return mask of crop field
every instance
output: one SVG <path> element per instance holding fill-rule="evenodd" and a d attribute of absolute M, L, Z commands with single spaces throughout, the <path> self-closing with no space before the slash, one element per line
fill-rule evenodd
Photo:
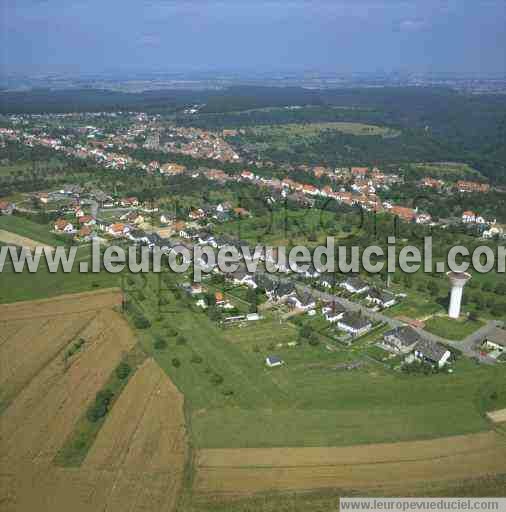
<path fill-rule="evenodd" d="M 121 301 L 121 295 L 115 290 L 101 292 L 60 297 L 56 299 L 0 306 L 1 339 L 0 346 L 2 404 L 0 430 L 1 439 L 0 458 L 3 470 L 0 479 L 2 509 L 8 511 L 117 510 L 172 510 L 181 485 L 186 451 L 182 397 L 153 361 L 147 361 L 129 381 L 104 424 L 83 465 L 77 468 L 58 467 L 53 461 L 67 439 L 72 436 L 77 423 L 123 358 L 135 346 L 136 340 L 128 324 L 114 309 Z M 74 345 L 78 339 L 80 348 L 69 353 L 68 347 Z M 112 435 L 116 442 L 109 443 Z"/>
<path fill-rule="evenodd" d="M 258 493 L 291 492 L 307 490 L 322 490 L 335 488 L 359 490 L 364 489 L 387 493 L 398 492 L 405 496 L 407 488 L 411 494 L 418 486 L 447 481 L 460 481 L 506 472 L 506 439 L 493 432 L 485 433 L 423 441 L 338 448 L 297 448 L 202 450 L 197 455 L 194 489 L 197 493 L 226 496 L 249 495 Z"/>

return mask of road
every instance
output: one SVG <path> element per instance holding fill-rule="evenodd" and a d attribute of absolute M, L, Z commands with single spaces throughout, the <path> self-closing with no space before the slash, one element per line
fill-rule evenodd
<path fill-rule="evenodd" d="M 446 339 L 431 333 L 421 328 L 415 328 L 423 338 L 442 344 L 461 352 L 466 356 L 476 358 L 481 362 L 488 364 L 494 364 L 497 360 L 481 354 L 480 345 L 490 331 L 497 327 L 503 326 L 502 322 L 491 320 L 486 325 L 460 341 L 455 341 Z M 335 301 L 348 311 L 362 312 L 362 315 L 376 322 L 383 322 L 389 325 L 393 328 L 406 325 L 404 322 L 387 316 L 346 299 L 329 293 L 316 290 L 306 285 L 300 284 L 296 284 L 297 289 L 311 293 L 314 296 L 323 300 L 331 301 Z"/>

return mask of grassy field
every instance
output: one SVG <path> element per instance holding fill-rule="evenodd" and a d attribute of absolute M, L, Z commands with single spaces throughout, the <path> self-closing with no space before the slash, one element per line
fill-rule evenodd
<path fill-rule="evenodd" d="M 331 122 L 327 123 L 291 124 L 280 125 L 252 127 L 251 131 L 256 135 L 266 136 L 272 138 L 272 140 L 285 139 L 292 137 L 317 137 L 322 131 L 333 130 L 348 134 L 359 136 L 364 135 L 372 135 L 381 136 L 392 135 L 398 133 L 389 128 L 379 126 L 360 123 L 348 122 Z"/>
<path fill-rule="evenodd" d="M 324 343 L 314 347 L 304 342 L 296 347 L 287 347 L 287 342 L 297 340 L 297 330 L 289 323 L 280 324 L 276 316 L 242 327 L 222 329 L 209 319 L 205 313 L 193 308 L 183 299 L 174 298 L 171 291 L 162 292 L 168 303 L 165 311 L 157 311 L 156 284 L 148 281 L 142 288 L 143 299 L 139 304 L 152 322 L 151 328 L 140 331 L 143 346 L 170 376 L 183 393 L 190 409 L 192 435 L 195 446 L 201 448 L 341 445 L 422 439 L 481 431 L 490 427 L 483 414 L 485 402 L 494 390 L 505 389 L 506 375 L 499 367 L 481 367 L 466 359 L 459 360 L 454 367 L 454 373 L 429 376 L 407 376 L 391 370 L 380 363 L 369 362 L 362 368 L 351 371 L 334 369 L 337 364 L 361 359 L 361 351 L 336 347 L 335 351 L 326 350 Z M 277 355 L 286 362 L 282 368 L 266 369 L 263 358 L 270 354 Z M 506 405 L 506 394 L 500 392 L 493 408 Z M 159 350 L 154 348 L 156 338 L 166 339 L 167 348 Z"/>
<path fill-rule="evenodd" d="M 425 323 L 425 329 L 432 333 L 447 339 L 454 340 L 462 340 L 483 326 L 485 322 L 479 321 L 474 321 L 463 319 L 456 320 L 445 317 L 438 316 L 434 316 Z"/>
<path fill-rule="evenodd" d="M 1 282 L 0 291 L 0 303 L 5 303 L 46 298 L 63 294 L 89 291 L 118 286 L 120 278 L 117 274 L 111 274 L 105 271 L 98 273 L 80 273 L 78 267 L 80 261 L 91 261 L 91 251 L 89 247 L 83 247 L 78 249 L 73 270 L 69 274 L 62 271 L 51 273 L 42 258 L 37 272 L 31 273 L 26 270 L 21 273 L 14 272 L 11 263 L 6 263 L 0 275 Z"/>
<path fill-rule="evenodd" d="M 50 232 L 50 228 L 49 224 L 45 225 L 36 223 L 24 218 L 13 215 L 7 216 L 0 216 L 0 229 L 8 231 L 36 241 L 51 245 L 64 245 L 64 240 Z"/>

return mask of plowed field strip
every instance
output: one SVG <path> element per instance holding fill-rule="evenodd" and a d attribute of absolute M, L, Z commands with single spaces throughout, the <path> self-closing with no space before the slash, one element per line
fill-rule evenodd
<path fill-rule="evenodd" d="M 506 472 L 506 444 L 503 438 L 492 432 L 426 441 L 341 448 L 315 448 L 220 450 L 202 450 L 197 457 L 197 468 L 194 489 L 203 494 L 246 495 L 271 491 L 282 492 L 323 489 L 399 488 L 402 484 L 411 486 L 430 481 L 456 481 L 476 478 Z"/>

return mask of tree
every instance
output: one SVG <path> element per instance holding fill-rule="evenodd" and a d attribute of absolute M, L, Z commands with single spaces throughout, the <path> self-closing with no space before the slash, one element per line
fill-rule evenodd
<path fill-rule="evenodd" d="M 438 284 L 434 280 L 430 280 L 427 285 L 427 289 L 431 295 L 435 296 L 439 295 L 440 288 Z"/>
<path fill-rule="evenodd" d="M 116 369 L 116 374 L 118 378 L 122 380 L 127 378 L 131 371 L 132 370 L 130 366 L 127 362 L 121 362 Z"/>
<path fill-rule="evenodd" d="M 257 311 L 257 295 L 256 291 L 252 288 L 248 288 L 247 292 L 246 293 L 246 299 L 250 304 L 250 312 L 252 313 L 256 313 Z"/>
<path fill-rule="evenodd" d="M 475 322 L 479 320 L 479 317 L 477 312 L 475 311 L 471 311 L 470 313 L 469 311 L 468 318 L 469 320 Z"/>

